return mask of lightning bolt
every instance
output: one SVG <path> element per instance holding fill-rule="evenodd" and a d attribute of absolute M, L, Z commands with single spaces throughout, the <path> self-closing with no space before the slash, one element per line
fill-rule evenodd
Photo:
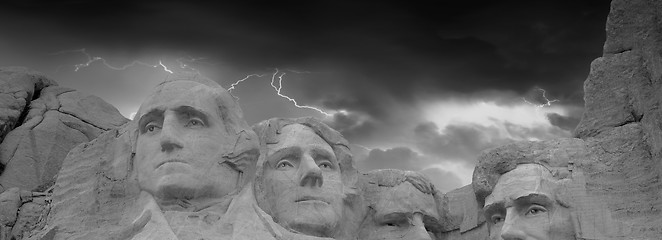
<path fill-rule="evenodd" d="M 544 102 L 540 104 L 536 104 L 529 101 L 524 97 L 522 97 L 523 101 L 528 104 L 532 105 L 538 108 L 542 108 L 551 106 L 552 104 L 552 103 L 560 101 L 557 99 L 549 100 L 546 96 L 546 91 L 543 89 L 539 87 L 536 87 L 536 90 L 542 92 L 542 97 L 544 100 Z"/>
<path fill-rule="evenodd" d="M 314 110 L 328 117 L 332 116 L 332 114 L 330 114 L 318 108 L 317 108 L 310 106 L 303 105 L 299 105 L 296 100 L 288 96 L 281 93 L 281 91 L 283 86 L 282 82 L 283 78 L 283 76 L 287 73 L 283 72 L 279 74 L 279 70 L 280 69 L 276 68 L 274 74 L 272 75 L 271 82 L 271 86 L 275 89 L 277 94 L 281 97 L 286 99 L 294 104 L 297 108 L 308 109 Z M 275 79 L 278 74 L 278 86 L 277 88 L 275 84 Z"/>
<path fill-rule="evenodd" d="M 283 77 L 287 72 L 282 72 L 276 67 L 272 75 L 270 83 L 271 87 L 275 90 L 277 95 L 293 103 L 295 107 L 303 109 L 308 109 L 316 111 L 328 117 L 332 116 L 333 114 L 325 112 L 324 110 L 311 106 L 304 105 L 300 105 L 295 99 L 286 95 L 282 93 L 283 83 Z M 236 88 L 239 84 L 247 80 L 252 77 L 262 78 L 267 74 L 250 74 L 243 78 L 238 80 L 230 85 L 231 86 L 226 89 L 230 92 Z M 291 70 L 285 70 L 291 72 L 300 74 L 309 73 L 314 73 L 312 72 Z M 276 81 L 278 83 L 276 86 Z M 275 79 L 278 78 L 278 81 Z"/>
<path fill-rule="evenodd" d="M 88 67 L 95 62 L 99 62 L 111 69 L 120 71 L 132 67 L 140 65 L 155 68 L 161 68 L 166 72 L 171 74 L 174 72 L 163 63 L 163 60 L 159 60 L 157 64 L 151 64 L 136 60 L 135 60 L 130 63 L 119 67 L 109 64 L 106 59 L 97 56 L 93 56 L 87 52 L 85 48 L 72 50 L 65 50 L 49 54 L 52 55 L 58 55 L 72 53 L 78 53 L 82 54 L 87 58 L 87 62 L 76 64 L 74 66 L 74 71 L 77 72 L 81 69 Z M 293 98 L 282 93 L 283 85 L 283 76 L 287 73 L 276 68 L 272 75 L 270 85 L 275 90 L 277 95 L 293 103 L 296 108 L 307 109 L 316 111 L 328 117 L 333 115 L 319 108 L 305 105 L 301 105 Z M 191 67 L 190 63 L 201 63 L 214 64 L 212 63 L 204 62 L 207 58 L 202 57 L 198 58 L 188 56 L 178 58 L 174 61 L 179 64 L 179 68 L 193 71 L 197 73 L 200 73 L 198 69 Z M 261 78 L 267 76 L 266 72 L 265 74 L 251 74 L 233 83 L 226 89 L 230 92 L 233 90 L 243 82 L 253 77 Z M 299 74 L 311 74 L 316 72 L 292 70 L 287 69 L 286 71 Z M 276 78 L 278 78 L 278 83 L 276 86 Z M 57 71 L 64 66 L 60 66 Z M 235 96 L 237 100 L 239 99 Z"/>
<path fill-rule="evenodd" d="M 135 60 L 128 64 L 124 65 L 120 67 L 113 66 L 107 62 L 103 57 L 94 56 L 94 57 L 87 52 L 85 48 L 74 50 L 65 50 L 49 54 L 52 55 L 59 55 L 69 53 L 79 53 L 84 54 L 87 58 L 87 62 L 74 65 L 75 69 L 73 70 L 76 72 L 83 68 L 89 67 L 92 63 L 96 62 L 100 62 L 107 67 L 111 69 L 120 71 L 125 70 L 130 67 L 133 67 L 139 65 L 155 68 L 161 67 L 165 71 L 172 74 L 173 73 L 160 59 L 158 64 L 149 64 L 141 61 Z M 58 69 L 58 70 L 62 67 L 59 67 Z"/>
<path fill-rule="evenodd" d="M 242 82 L 247 80 L 252 77 L 256 77 L 260 78 L 265 76 L 267 74 L 251 74 L 241 79 L 236 81 L 236 82 L 231 84 L 230 87 L 227 88 L 227 91 L 230 92 L 235 89 L 235 87 L 241 83 Z"/>

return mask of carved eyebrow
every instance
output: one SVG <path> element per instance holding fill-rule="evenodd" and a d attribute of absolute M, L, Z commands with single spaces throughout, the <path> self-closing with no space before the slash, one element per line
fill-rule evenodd
<path fill-rule="evenodd" d="M 293 147 L 289 147 L 280 149 L 273 153 L 268 156 L 268 160 L 275 160 L 273 159 L 279 160 L 284 157 L 288 156 L 296 156 L 300 155 L 301 151 L 301 148 L 297 146 L 291 146 Z"/>
<path fill-rule="evenodd" d="M 143 128 L 141 127 L 148 123 L 148 120 L 154 119 L 163 118 L 164 112 L 164 110 L 159 108 L 155 108 L 144 114 L 142 115 L 139 120 L 139 128 Z"/>
<path fill-rule="evenodd" d="M 188 117 L 196 117 L 201 119 L 204 123 L 208 123 L 208 115 L 204 110 L 196 108 L 189 106 L 181 106 L 174 109 L 174 111 L 178 114 L 186 114 L 190 116 Z"/>
<path fill-rule="evenodd" d="M 396 220 L 407 219 L 408 213 L 402 212 L 390 212 L 392 213 L 382 214 L 377 214 L 373 217 L 379 222 L 389 221 Z"/>
<path fill-rule="evenodd" d="M 544 205 L 550 205 L 554 202 L 553 201 L 550 197 L 544 194 L 538 193 L 532 193 L 525 196 L 518 197 L 518 198 L 514 200 L 515 205 L 519 205 L 532 202 Z"/>
<path fill-rule="evenodd" d="M 499 201 L 486 205 L 483 209 L 483 210 L 486 216 L 488 216 L 505 208 L 505 205 L 503 201 Z"/>
<path fill-rule="evenodd" d="M 513 200 L 499 201 L 486 205 L 483 209 L 486 215 L 514 205 L 521 205 L 532 202 L 548 206 L 552 205 L 553 201 L 550 197 L 544 194 L 538 193 L 531 193 L 527 195 L 521 196 Z"/>

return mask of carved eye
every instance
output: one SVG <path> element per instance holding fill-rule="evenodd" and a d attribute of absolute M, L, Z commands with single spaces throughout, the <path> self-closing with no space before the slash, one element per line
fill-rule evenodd
<path fill-rule="evenodd" d="M 159 125 L 152 122 L 151 122 L 149 123 L 145 126 L 146 133 L 147 132 L 152 132 L 156 131 L 161 128 Z"/>
<path fill-rule="evenodd" d="M 203 124 L 202 120 L 195 118 L 193 118 L 188 121 L 186 125 L 188 127 L 200 127 L 204 126 L 204 122 Z"/>
<path fill-rule="evenodd" d="M 538 205 L 534 205 L 527 210 L 526 215 L 534 216 L 547 212 L 547 210 L 543 207 Z"/>
<path fill-rule="evenodd" d="M 384 225 L 394 227 L 398 227 L 398 224 L 394 222 L 387 222 L 385 223 L 384 224 Z"/>
<path fill-rule="evenodd" d="M 493 224 L 497 224 L 505 220 L 504 219 L 501 215 L 493 215 L 491 218 L 491 220 Z"/>
<path fill-rule="evenodd" d="M 282 160 L 277 163 L 276 168 L 279 169 L 292 168 L 294 167 L 292 163 L 290 161 L 286 160 Z"/>
<path fill-rule="evenodd" d="M 323 162 L 318 165 L 321 169 L 332 169 L 333 167 L 331 163 L 329 162 Z"/>

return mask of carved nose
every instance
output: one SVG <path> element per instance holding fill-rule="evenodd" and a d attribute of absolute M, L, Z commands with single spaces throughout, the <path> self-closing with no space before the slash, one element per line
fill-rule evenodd
<path fill-rule="evenodd" d="M 160 143 L 162 152 L 170 152 L 183 147 L 183 145 L 179 138 L 176 123 L 174 117 L 166 115 L 164 119 L 163 125 L 160 134 Z"/>
<path fill-rule="evenodd" d="M 323 178 L 321 169 L 317 165 L 313 159 L 313 158 L 307 155 L 304 155 L 301 161 L 300 167 L 299 171 L 301 172 L 300 177 L 300 186 L 321 187 L 323 184 Z"/>
<path fill-rule="evenodd" d="M 505 219 L 501 229 L 501 239 L 508 240 L 525 240 L 526 236 L 525 232 L 522 230 L 520 225 L 523 224 L 519 220 L 516 212 L 515 212 L 508 208 L 506 215 L 506 219 Z"/>
<path fill-rule="evenodd" d="M 182 147 L 182 145 L 177 139 L 173 138 L 162 138 L 161 143 L 161 148 L 162 152 L 171 152 L 175 150 L 176 149 L 181 149 Z"/>

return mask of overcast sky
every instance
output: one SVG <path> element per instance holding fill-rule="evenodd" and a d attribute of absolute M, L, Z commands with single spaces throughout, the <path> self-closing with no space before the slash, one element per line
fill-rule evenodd
<path fill-rule="evenodd" d="M 172 71 L 196 70 L 227 88 L 249 74 L 258 74 L 236 85 L 231 92 L 237 96 L 249 125 L 273 117 L 317 116 L 342 133 L 352 144 L 359 169 L 395 168 L 424 171 L 444 192 L 469 183 L 477 154 L 482 150 L 515 141 L 570 137 L 583 112 L 582 85 L 588 74 L 591 60 L 601 56 L 610 1 L 399 1 L 393 4 L 382 1 L 272 1 L 267 4 L 255 1 L 244 1 L 240 4 L 201 4 L 170 1 L 103 1 L 103 5 L 93 4 L 100 1 L 71 0 L 58 2 L 29 0 L 0 5 L 0 66 L 25 66 L 44 73 L 62 85 L 96 95 L 114 105 L 127 117 L 134 113 L 148 92 Z M 301 108 L 278 94 L 270 84 L 273 77 L 277 86 L 281 75 L 283 80 L 280 94 L 294 99 Z"/>

